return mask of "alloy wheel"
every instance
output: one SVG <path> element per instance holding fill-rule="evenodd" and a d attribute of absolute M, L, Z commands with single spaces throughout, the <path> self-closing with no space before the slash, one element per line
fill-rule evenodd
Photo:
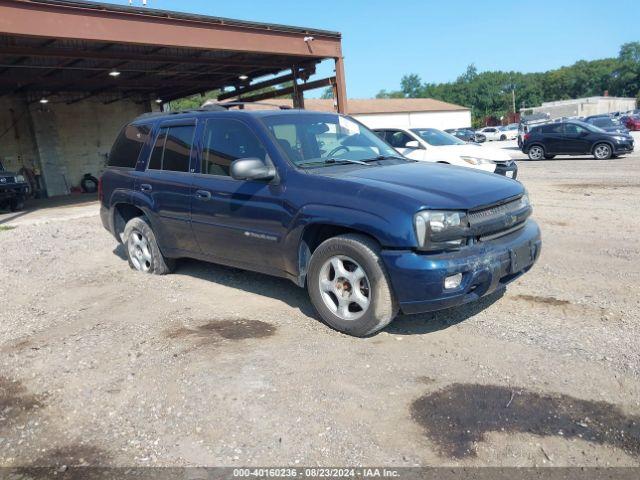
<path fill-rule="evenodd" d="M 531 159 L 535 160 L 539 160 L 543 157 L 544 153 L 544 152 L 542 148 L 538 146 L 533 146 L 529 151 L 529 155 Z"/>
<path fill-rule="evenodd" d="M 607 145 L 602 144 L 597 146 L 594 152 L 596 158 L 601 159 L 605 159 L 609 157 L 611 153 L 611 148 Z"/>
<path fill-rule="evenodd" d="M 319 285 L 321 296 L 326 306 L 337 316 L 344 320 L 355 320 L 364 315 L 371 303 L 371 295 L 370 282 L 364 269 L 352 258 L 344 255 L 337 255 L 328 259 L 323 265 L 319 273 Z"/>
<path fill-rule="evenodd" d="M 139 271 L 147 272 L 151 269 L 152 257 L 148 241 L 146 238 L 141 232 L 134 230 L 131 234 L 128 240 L 128 245 L 129 255 L 134 266 Z"/>

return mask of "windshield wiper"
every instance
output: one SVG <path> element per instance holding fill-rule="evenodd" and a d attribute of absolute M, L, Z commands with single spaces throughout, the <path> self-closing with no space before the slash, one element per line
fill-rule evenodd
<path fill-rule="evenodd" d="M 321 160 L 316 160 L 308 162 L 304 162 L 298 163 L 298 166 L 309 166 L 320 165 L 318 166 L 341 164 L 355 164 L 369 166 L 373 166 L 363 161 L 350 159 L 332 158 Z"/>
<path fill-rule="evenodd" d="M 410 161 L 408 162 L 414 161 L 414 160 L 404 157 L 396 155 L 379 155 L 379 156 L 372 158 L 370 158 L 363 161 L 366 162 L 371 162 L 389 160 L 397 160 Z"/>

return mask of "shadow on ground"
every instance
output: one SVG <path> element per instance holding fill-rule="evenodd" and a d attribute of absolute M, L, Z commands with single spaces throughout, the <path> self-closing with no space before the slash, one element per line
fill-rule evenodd
<path fill-rule="evenodd" d="M 453 458 L 476 457 L 475 445 L 492 432 L 507 433 L 524 433 L 542 436 L 556 436 L 571 439 L 576 438 L 598 444 L 616 447 L 636 457 L 640 457 L 640 417 L 625 414 L 618 406 L 605 402 L 584 400 L 566 395 L 546 395 L 521 389 L 513 389 L 504 386 L 471 384 L 452 384 L 443 389 L 423 396 L 414 401 L 411 406 L 411 416 L 423 429 L 426 435 L 435 443 L 442 454 Z"/>
<path fill-rule="evenodd" d="M 306 316 L 321 321 L 310 301 L 306 290 L 298 287 L 288 280 L 263 274 L 190 259 L 182 259 L 177 264 L 176 273 L 189 276 L 266 297 L 282 301 L 288 305 L 299 310 Z M 505 292 L 504 289 L 471 303 L 457 307 L 431 313 L 415 315 L 399 315 L 384 331 L 398 335 L 426 334 L 438 331 L 460 323 L 474 316 L 501 299 Z M 125 249 L 121 243 L 112 252 L 122 260 L 127 261 Z"/>

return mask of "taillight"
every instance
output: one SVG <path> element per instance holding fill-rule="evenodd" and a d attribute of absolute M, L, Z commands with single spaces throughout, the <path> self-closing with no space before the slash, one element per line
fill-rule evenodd
<path fill-rule="evenodd" d="M 523 138 L 524 138 L 525 141 L 529 139 L 531 135 L 529 134 L 531 133 L 526 133 Z"/>
<path fill-rule="evenodd" d="M 103 192 L 102 177 L 100 177 L 98 181 L 98 195 L 99 201 L 101 201 L 102 203 L 103 197 Z"/>

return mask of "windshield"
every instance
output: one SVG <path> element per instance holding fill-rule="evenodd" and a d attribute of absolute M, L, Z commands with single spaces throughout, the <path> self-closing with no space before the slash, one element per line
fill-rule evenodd
<path fill-rule="evenodd" d="M 303 113 L 301 114 L 282 114 L 263 117 L 264 122 L 291 162 L 298 166 L 309 166 L 340 163 L 359 162 L 378 159 L 378 157 L 389 157 L 400 158 L 398 153 L 367 128 L 347 117 L 336 114 Z"/>
<path fill-rule="evenodd" d="M 411 131 L 418 135 L 426 142 L 430 145 L 435 146 L 460 145 L 464 145 L 467 143 L 454 136 L 437 129 L 429 128 L 425 128 L 423 129 L 411 129 Z"/>

